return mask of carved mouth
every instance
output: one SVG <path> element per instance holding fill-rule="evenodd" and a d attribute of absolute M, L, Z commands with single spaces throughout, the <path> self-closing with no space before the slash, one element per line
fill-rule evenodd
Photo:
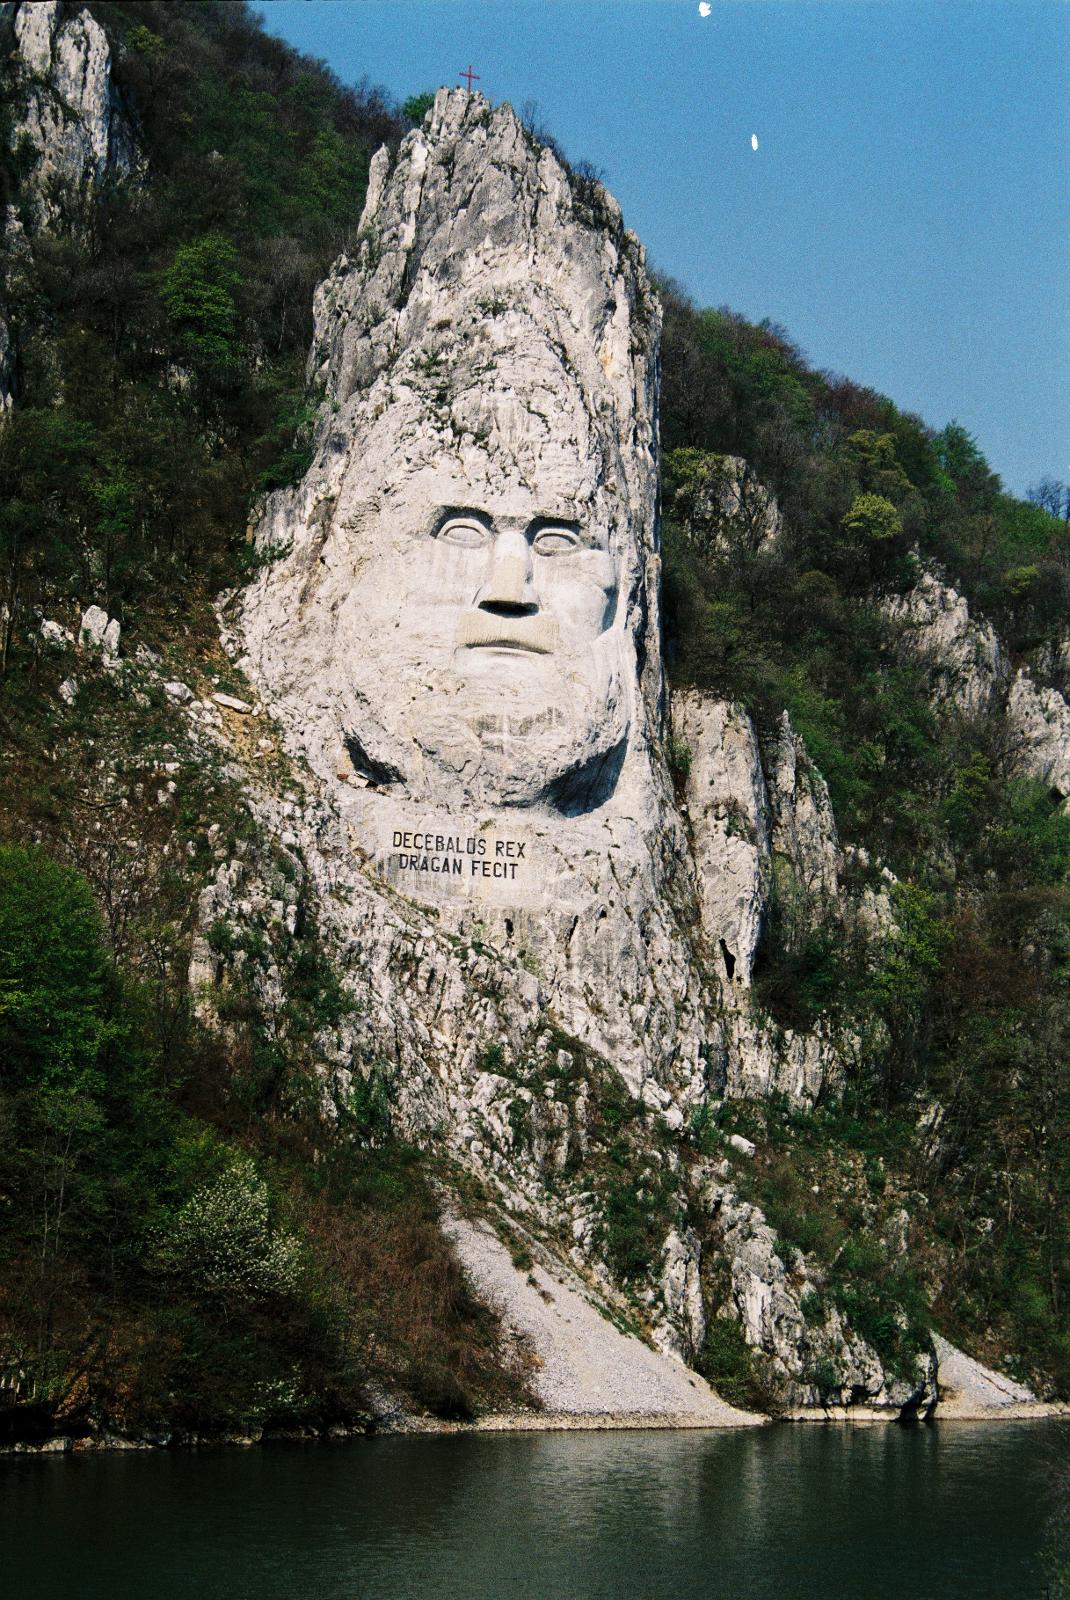
<path fill-rule="evenodd" d="M 556 650 L 559 638 L 559 628 L 556 620 L 548 617 L 508 617 L 484 611 L 472 610 L 464 613 L 459 622 L 457 640 L 458 646 L 464 648 L 498 649 L 537 654 L 551 654 Z"/>

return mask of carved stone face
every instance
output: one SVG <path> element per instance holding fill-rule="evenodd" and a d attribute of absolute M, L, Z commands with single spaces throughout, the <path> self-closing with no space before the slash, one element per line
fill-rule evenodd
<path fill-rule="evenodd" d="M 271 559 L 240 599 L 246 665 L 297 749 L 325 779 L 358 773 L 423 806 L 528 806 L 572 814 L 599 810 L 614 796 L 615 814 L 634 820 L 637 792 L 654 778 L 649 757 L 663 714 L 657 591 L 656 348 L 660 316 L 638 245 L 609 195 L 579 193 L 551 151 L 535 148 L 510 111 L 458 93 L 441 95 L 423 129 L 375 157 L 353 256 L 341 256 L 316 292 L 309 378 L 322 395 L 314 458 L 300 484 L 267 497 L 258 519 L 256 546 Z M 346 803 L 353 814 L 390 809 L 373 798 Z"/>
<path fill-rule="evenodd" d="M 448 451 L 430 441 L 416 442 L 407 459 L 392 461 L 383 481 L 375 481 L 376 437 L 385 423 L 394 439 L 406 434 L 407 406 L 391 407 L 350 460 L 320 560 L 331 572 L 313 585 L 305 607 L 330 607 L 347 712 L 344 736 L 355 764 L 375 777 L 402 780 L 416 793 L 463 792 L 475 799 L 522 804 L 543 800 L 566 810 L 598 803 L 628 721 L 621 671 L 624 636 L 618 621 L 618 566 L 611 548 L 613 507 L 575 451 L 548 448 L 533 466 L 522 465 L 499 437 L 524 408 L 509 399 L 494 412 L 499 439 Z"/>

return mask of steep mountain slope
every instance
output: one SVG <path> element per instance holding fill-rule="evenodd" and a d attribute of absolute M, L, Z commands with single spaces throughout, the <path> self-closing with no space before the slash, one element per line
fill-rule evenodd
<path fill-rule="evenodd" d="M 0 1366 L 8 1437 L 129 1431 L 159 1437 L 367 1423 L 402 1406 L 448 1417 L 537 1405 L 546 1295 L 583 1296 L 685 1386 L 688 1361 L 733 1405 L 928 1408 L 936 1397 L 939 1331 L 1052 1396 L 1066 1393 L 1067 1085 L 1066 527 L 1050 514 L 1009 499 L 961 429 L 936 435 L 880 397 L 810 371 L 779 332 L 694 308 L 662 284 L 663 630 L 649 449 L 659 305 L 612 198 L 475 95 L 443 96 L 413 133 L 374 93 L 349 94 L 228 6 L 4 6 L 12 116 L 5 134 L 3 619 L 0 948 L 2 1275 Z M 386 461 L 443 430 L 498 462 L 554 450 L 576 372 L 576 426 L 598 460 L 600 416 L 627 414 L 637 454 L 623 458 L 631 527 L 650 526 L 621 582 L 640 691 L 613 792 L 569 800 L 591 865 L 573 888 L 564 831 L 530 811 L 531 851 L 554 850 L 549 902 L 446 907 L 388 874 L 371 843 L 415 790 L 394 749 L 328 738 L 333 645 L 315 668 L 316 715 L 293 664 L 320 649 L 286 586 L 318 593 L 328 530 L 348 517 L 346 454 L 383 386 L 411 395 L 411 433 L 383 423 Z M 554 336 L 566 357 L 547 424 L 508 399 L 540 364 L 528 330 L 545 259 L 548 285 L 584 285 Z M 517 1294 L 492 1292 L 486 1225 L 511 1254 Z M 600 367 L 585 368 L 584 317 L 606 338 Z"/>

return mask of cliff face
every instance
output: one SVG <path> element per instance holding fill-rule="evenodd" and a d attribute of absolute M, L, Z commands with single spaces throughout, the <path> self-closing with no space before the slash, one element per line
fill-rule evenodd
<path fill-rule="evenodd" d="M 664 766 L 657 758 L 665 693 L 658 614 L 654 391 L 657 309 L 638 247 L 602 190 L 580 198 L 552 153 L 535 150 L 508 109 L 443 93 L 424 130 L 409 136 L 392 170 L 377 157 L 357 261 L 340 263 L 318 292 L 313 370 L 329 401 L 315 463 L 298 490 L 272 497 L 257 538 L 265 552 L 283 552 L 239 603 L 249 668 L 374 869 L 404 900 L 429 906 L 434 926 L 496 946 L 517 966 L 517 1000 L 506 1007 L 517 1042 L 542 1013 L 613 1062 L 634 1091 L 678 1120 L 708 1087 L 699 1043 L 717 1032 L 680 918 L 694 879 Z"/>
<path fill-rule="evenodd" d="M 923 1403 L 932 1383 L 930 1356 L 907 1378 L 892 1378 L 873 1351 L 834 1321 L 809 1329 L 799 1306 L 809 1283 L 778 1256 L 757 1212 L 691 1157 L 688 1129 L 725 1095 L 779 1093 L 804 1106 L 837 1078 L 837 1044 L 824 1032 L 796 1035 L 755 1021 L 747 996 L 772 877 L 787 871 L 815 903 L 837 899 L 840 855 L 827 792 L 786 719 L 763 757 L 751 722 L 736 708 L 695 695 L 679 697 L 672 726 L 691 757 L 678 802 L 666 759 L 668 697 L 661 651 L 656 476 L 657 305 L 637 243 L 602 187 L 575 179 L 529 139 L 507 106 L 494 111 L 476 94 L 440 92 L 423 128 L 375 160 L 356 256 L 339 261 L 318 291 L 310 373 L 325 394 L 314 462 L 300 485 L 269 497 L 256 534 L 263 572 L 225 608 L 225 640 L 310 777 L 280 812 L 261 795 L 261 819 L 304 863 L 316 888 L 320 921 L 359 1007 L 360 1030 L 338 1040 L 324 1100 L 336 1106 L 388 1057 L 395 1120 L 405 1135 L 447 1148 L 540 1236 L 564 1242 L 574 1268 L 616 1303 L 623 1273 L 613 1218 L 621 1175 L 605 1165 L 608 1104 L 619 1076 L 632 1100 L 625 1136 L 644 1229 L 661 1233 L 619 1304 L 638 1303 L 665 1350 L 693 1355 L 705 1337 L 703 1231 L 744 1259 L 734 1309 L 789 1399 L 816 1398 L 807 1371 L 838 1364 L 847 1391 L 888 1406 Z M 232 919 L 247 890 L 226 866 L 202 902 L 201 925 Z M 194 966 L 197 980 L 221 976 L 206 946 Z"/>
<path fill-rule="evenodd" d="M 1007 737 L 1005 756 L 1009 770 L 1023 777 L 1043 780 L 1066 804 L 1070 802 L 1070 707 L 1062 694 L 1049 684 L 1039 683 L 1028 665 L 1015 666 L 991 623 L 972 618 L 966 600 L 935 571 L 925 571 L 912 591 L 889 605 L 889 614 L 905 626 L 903 645 L 929 668 L 932 696 L 936 705 L 951 706 L 967 717 L 979 717 L 995 711 L 1004 713 Z"/>
<path fill-rule="evenodd" d="M 112 78 L 111 50 L 105 32 L 87 10 L 61 6 L 58 0 L 36 0 L 3 7 L 4 19 L 13 32 L 15 80 L 11 142 L 16 151 L 22 144 L 30 154 L 29 182 L 38 210 L 37 225 L 44 227 L 68 224 L 78 205 L 109 180 L 126 176 L 135 168 L 136 151 L 130 118 L 119 102 Z"/>
<path fill-rule="evenodd" d="M 10 111 L 4 134 L 13 160 L 22 168 L 19 207 L 7 206 L 3 221 L 3 296 L 5 307 L 18 298 L 19 285 L 35 234 L 68 232 L 85 224 L 86 208 L 109 182 L 125 180 L 136 169 L 137 153 L 131 117 L 120 101 L 113 82 L 111 49 L 104 30 L 87 10 L 60 5 L 59 0 L 25 0 L 0 5 L 0 51 Z M 17 387 L 19 322 L 0 314 L 0 413 L 14 403 Z"/>

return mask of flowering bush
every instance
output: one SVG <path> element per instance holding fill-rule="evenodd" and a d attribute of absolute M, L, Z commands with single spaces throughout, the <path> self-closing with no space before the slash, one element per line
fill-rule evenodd
<path fill-rule="evenodd" d="M 191 1289 L 211 1294 L 226 1294 L 252 1301 L 291 1296 L 298 1290 L 306 1270 L 305 1253 L 299 1238 L 272 1223 L 269 1191 L 250 1157 L 239 1157 L 214 1180 L 198 1189 L 177 1213 L 159 1248 L 159 1259 L 165 1269 L 181 1277 Z"/>

